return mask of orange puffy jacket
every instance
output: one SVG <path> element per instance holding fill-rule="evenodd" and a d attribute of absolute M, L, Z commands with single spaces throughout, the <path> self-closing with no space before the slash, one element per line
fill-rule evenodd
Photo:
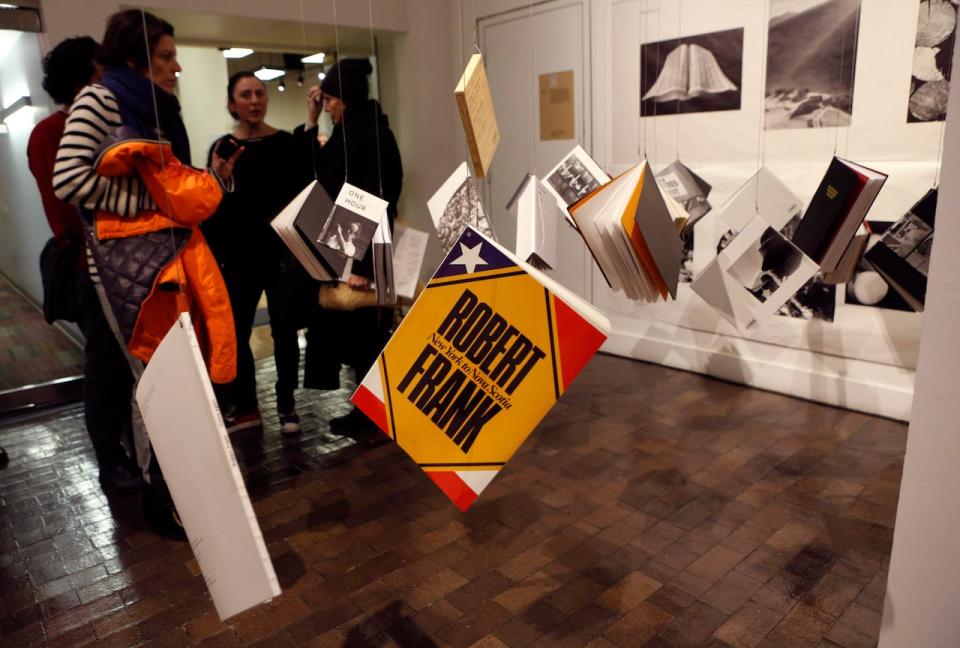
<path fill-rule="evenodd" d="M 197 225 L 214 213 L 222 198 L 221 188 L 212 174 L 180 163 L 173 155 L 169 144 L 144 140 L 127 140 L 114 145 L 104 151 L 97 160 L 97 173 L 104 176 L 139 176 L 158 207 L 158 211 L 144 211 L 131 218 L 108 212 L 97 212 L 95 222 L 97 239 L 101 241 L 139 236 L 173 228 L 188 228 L 191 232 L 188 240 L 168 264 L 162 267 L 153 279 L 151 291 L 142 302 L 128 341 L 128 350 L 135 357 L 147 363 L 180 313 L 189 311 L 198 335 L 212 382 L 228 383 L 236 377 L 237 344 L 229 296 L 217 263 Z M 159 288 L 166 285 L 179 287 L 173 290 Z"/>

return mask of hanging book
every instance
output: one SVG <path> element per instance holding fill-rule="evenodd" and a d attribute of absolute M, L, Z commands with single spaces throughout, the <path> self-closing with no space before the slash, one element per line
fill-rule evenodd
<path fill-rule="evenodd" d="M 388 203 L 375 195 L 364 191 L 352 185 L 345 183 L 339 193 L 329 217 L 320 236 L 321 244 L 356 261 L 361 260 L 365 255 L 381 222 L 386 215 Z"/>
<path fill-rule="evenodd" d="M 662 190 L 679 203 L 690 217 L 684 224 L 684 229 L 689 230 L 713 208 L 707 199 L 712 189 L 711 185 L 677 159 L 655 175 Z"/>
<path fill-rule="evenodd" d="M 151 443 L 219 617 L 223 620 L 279 595 L 281 591 L 217 404 L 189 315 L 183 312 L 161 342 L 144 371 L 136 389 L 136 396 Z"/>
<path fill-rule="evenodd" d="M 792 220 L 802 215 L 802 203 L 767 167 L 761 167 L 748 181 L 741 186 L 721 209 L 719 215 L 734 232 L 739 232 L 757 215 L 761 216 L 769 225 L 779 230 Z"/>
<path fill-rule="evenodd" d="M 416 297 L 418 284 L 429 237 L 427 233 L 396 223 L 394 227 L 393 238 L 393 257 L 394 277 L 396 293 L 399 298 L 411 300 Z"/>
<path fill-rule="evenodd" d="M 603 171 L 581 146 L 577 145 L 540 181 L 554 196 L 564 210 L 575 203 L 588 194 L 610 181 L 610 177 Z M 571 225 L 575 225 L 569 214 L 564 211 L 565 217 Z"/>
<path fill-rule="evenodd" d="M 515 252 L 519 258 L 540 270 L 555 269 L 557 261 L 557 226 L 560 218 L 557 204 L 555 199 L 532 174 L 527 174 L 506 207 L 515 217 L 517 224 Z"/>
<path fill-rule="evenodd" d="M 576 377 L 605 340 L 610 330 L 609 322 L 596 308 L 522 261 L 469 225 L 463 232 L 353 395 L 352 401 L 417 462 L 424 471 L 462 511 L 468 509 Z"/>
<path fill-rule="evenodd" d="M 284 243 L 313 278 L 320 281 L 336 280 L 344 276 L 349 258 L 341 251 L 332 249 L 322 243 L 322 235 L 334 209 L 333 202 L 322 186 L 315 179 L 297 195 L 272 221 L 271 225 Z"/>
<path fill-rule="evenodd" d="M 394 249 L 389 220 L 385 209 L 380 216 L 380 222 L 374 234 L 372 242 L 372 256 L 374 275 L 373 287 L 376 293 L 376 304 L 381 305 L 392 305 L 397 303 L 397 295 L 395 286 L 394 267 Z"/>
<path fill-rule="evenodd" d="M 662 193 L 646 162 L 641 162 L 568 208 L 578 230 L 611 288 L 624 292 L 627 297 L 636 301 L 649 302 L 676 297 L 682 257 L 681 241 L 674 224 L 675 219 L 688 217 L 678 203 Z"/>
<path fill-rule="evenodd" d="M 765 319 L 773 315 L 818 272 L 818 265 L 777 229 L 769 224 L 761 216 L 756 216 L 731 241 L 691 284 L 692 289 L 722 316 L 742 332 L 752 331 Z"/>
<path fill-rule="evenodd" d="M 486 175 L 499 142 L 499 132 L 491 94 L 481 54 L 477 53 L 472 55 L 455 90 L 455 94 L 468 146 L 471 161 L 476 177 L 481 178 Z"/>
<path fill-rule="evenodd" d="M 806 255 L 817 262 L 823 272 L 830 272 L 834 270 L 862 223 L 887 177 L 884 173 L 872 170 L 852 162 L 834 157 L 794 233 L 792 240 Z"/>
<path fill-rule="evenodd" d="M 908 304 L 917 312 L 923 311 L 924 307 L 930 257 L 933 241 L 938 189 L 931 190 L 906 213 L 865 255 L 865 259 Z"/>
<path fill-rule="evenodd" d="M 485 212 L 475 182 L 465 161 L 454 172 L 428 201 L 427 206 L 444 252 L 449 251 L 457 240 L 465 227 L 469 225 L 474 227 L 486 236 L 495 238 L 491 222 Z"/>

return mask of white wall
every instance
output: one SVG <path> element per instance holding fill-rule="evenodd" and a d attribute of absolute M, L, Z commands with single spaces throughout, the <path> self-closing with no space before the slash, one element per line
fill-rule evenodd
<path fill-rule="evenodd" d="M 960 490 L 960 423 L 957 369 L 960 364 L 960 347 L 957 343 L 957 323 L 960 312 L 960 258 L 955 252 L 960 246 L 960 187 L 953 181 L 960 176 L 960 111 L 954 109 L 948 114 L 943 169 L 944 182 L 938 203 L 936 236 L 933 251 L 917 377 L 913 415 L 909 430 L 880 638 L 880 647 L 922 646 L 926 648 L 954 648 L 960 644 L 960 511 L 955 500 Z M 949 100 L 954 107 L 960 105 L 960 84 L 953 83 Z M 960 65 L 960 47 L 954 52 L 953 67 Z"/>
<path fill-rule="evenodd" d="M 233 122 L 226 109 L 226 88 L 228 78 L 226 60 L 216 48 L 185 46 L 179 45 L 177 49 L 178 61 L 183 69 L 179 78 L 177 93 L 180 99 L 183 120 L 190 140 L 192 164 L 201 168 L 205 166 L 209 147 L 213 141 L 233 128 Z"/>
<path fill-rule="evenodd" d="M 56 108 L 42 88 L 41 49 L 38 34 L 6 31 L 0 30 L 0 105 L 6 107 L 25 94 L 32 97 L 35 106 L 22 109 L 8 119 L 6 133 L 0 132 L 0 271 L 37 303 L 42 302 L 42 289 L 39 273 L 39 254 L 46 240 L 52 235 L 46 220 L 36 183 L 27 165 L 26 149 L 29 136 L 34 126 Z"/>

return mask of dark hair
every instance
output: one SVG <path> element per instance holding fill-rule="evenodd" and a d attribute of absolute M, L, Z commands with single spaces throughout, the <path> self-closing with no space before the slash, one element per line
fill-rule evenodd
<path fill-rule="evenodd" d="M 56 104 L 68 105 L 72 103 L 79 90 L 88 85 L 95 72 L 94 61 L 101 62 L 102 58 L 99 45 L 93 38 L 85 36 L 68 38 L 56 45 L 44 58 L 42 63 L 44 75 L 42 86 Z"/>
<path fill-rule="evenodd" d="M 237 84 L 242 80 L 246 78 L 256 78 L 266 89 L 266 84 L 255 76 L 254 72 L 248 70 L 244 70 L 235 73 L 229 77 L 227 88 L 228 111 L 231 116 L 235 120 L 239 118 L 236 112 L 229 109 L 229 102 L 233 100 L 233 93 Z"/>
<path fill-rule="evenodd" d="M 113 14 L 108 20 L 102 44 L 106 64 L 115 67 L 128 67 L 132 63 L 137 72 L 144 72 L 150 68 L 150 55 L 160 39 L 165 35 L 174 36 L 174 28 L 170 23 L 150 13 L 136 9 L 130 9 Z"/>

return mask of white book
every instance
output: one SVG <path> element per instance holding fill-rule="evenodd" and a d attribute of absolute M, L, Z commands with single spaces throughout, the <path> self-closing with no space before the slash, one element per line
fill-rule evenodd
<path fill-rule="evenodd" d="M 361 260 L 365 255 L 379 226 L 386 216 L 388 203 L 374 194 L 362 190 L 345 182 L 334 203 L 333 209 L 320 236 L 321 244 L 342 254 L 355 261 Z"/>
<path fill-rule="evenodd" d="M 722 208 L 719 215 L 733 231 L 740 232 L 757 214 L 773 228 L 779 230 L 790 221 L 802 214 L 802 203 L 769 169 L 763 167 L 741 186 Z"/>
<path fill-rule="evenodd" d="M 483 207 L 477 187 L 466 161 L 459 166 L 428 201 L 427 206 L 441 243 L 442 248 L 445 254 L 458 239 L 464 228 L 469 224 L 486 236 L 495 240 L 492 224 Z"/>
<path fill-rule="evenodd" d="M 221 417 L 189 314 L 183 313 L 162 340 L 137 385 L 136 396 L 151 443 L 219 617 L 223 620 L 279 595 L 281 590 Z"/>
<path fill-rule="evenodd" d="M 395 223 L 393 236 L 394 240 L 393 251 L 394 277 L 396 296 L 408 299 L 414 299 L 416 295 L 417 284 L 420 278 L 423 263 L 429 238 L 428 233 Z"/>
<path fill-rule="evenodd" d="M 538 181 L 535 175 L 527 174 L 514 196 L 506 207 L 516 218 L 517 225 L 515 250 L 518 257 L 541 270 L 557 268 L 557 225 L 560 217 L 559 209 L 554 196 Z"/>
<path fill-rule="evenodd" d="M 299 231 L 296 223 L 298 219 L 317 221 L 313 226 L 317 231 L 318 237 L 329 215 L 330 205 L 328 196 L 324 201 L 320 194 L 327 195 L 315 180 L 306 187 L 271 221 L 271 225 L 281 239 L 311 276 L 318 281 L 327 281 L 335 277 L 335 271 L 325 263 L 320 251 L 314 248 L 320 241 L 312 242 L 310 236 L 302 231 L 303 221 Z M 317 210 L 318 200 L 323 201 Z"/>
<path fill-rule="evenodd" d="M 755 217 L 703 271 L 691 284 L 692 289 L 729 322 L 745 333 L 754 330 L 766 319 L 772 316 L 818 272 L 818 266 L 776 228 L 760 217 Z"/>
<path fill-rule="evenodd" d="M 587 153 L 581 146 L 577 145 L 541 180 L 541 184 L 555 197 L 569 223 L 574 226 L 574 221 L 566 210 L 570 206 L 591 192 L 603 185 L 608 183 L 611 179 Z"/>

